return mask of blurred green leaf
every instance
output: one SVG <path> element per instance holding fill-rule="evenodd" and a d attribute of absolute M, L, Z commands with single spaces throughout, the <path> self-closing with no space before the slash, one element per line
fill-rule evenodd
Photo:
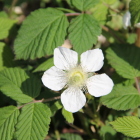
<path fill-rule="evenodd" d="M 78 9 L 82 11 L 88 10 L 89 9 L 94 6 L 100 1 L 96 0 L 87 0 L 89 1 L 85 0 L 68 0 L 69 2 L 68 3 L 74 6 Z"/>
<path fill-rule="evenodd" d="M 139 23 L 140 21 L 140 11 L 139 13 L 140 9 L 140 0 L 131 0 L 129 4 L 129 8 L 131 15 L 131 23 L 134 24 Z"/>
<path fill-rule="evenodd" d="M 123 44 L 124 45 L 119 45 L 108 48 L 106 52 L 107 53 L 106 57 L 108 61 L 109 64 L 111 64 L 111 66 L 115 69 L 118 74 L 125 78 L 132 79 L 136 77 L 140 76 L 140 67 L 139 63 L 140 57 L 140 48 L 134 46 Z"/>
<path fill-rule="evenodd" d="M 18 122 L 16 126 L 16 130 L 15 137 L 19 140 L 44 140 L 45 137 L 48 133 L 50 121 L 51 113 L 49 108 L 45 104 L 41 103 L 31 103 L 33 104 L 29 104 L 23 107 L 20 115 L 18 119 Z"/>
<path fill-rule="evenodd" d="M 4 38 L 8 37 L 9 33 L 9 32 L 12 27 L 16 22 L 16 20 L 9 19 L 4 17 L 0 17 L 0 39 L 4 39 Z"/>
<path fill-rule="evenodd" d="M 102 139 L 103 140 L 117 140 L 116 135 L 117 132 L 110 126 L 108 125 L 104 125 L 106 126 L 102 126 L 99 133 L 100 133 L 100 135 Z"/>
<path fill-rule="evenodd" d="M 54 65 L 53 60 L 53 58 L 49 58 L 49 59 L 39 65 L 34 71 L 35 72 L 41 71 L 45 71 Z"/>
<path fill-rule="evenodd" d="M 73 113 L 69 112 L 63 108 L 62 111 L 62 113 L 64 117 L 68 123 L 73 123 L 74 121 Z"/>
<path fill-rule="evenodd" d="M 4 18 L 8 18 L 8 14 L 7 16 L 6 12 L 2 11 L 1 13 L 0 11 L 0 19 L 1 17 Z"/>
<path fill-rule="evenodd" d="M 66 34 L 66 30 L 68 26 L 68 22 L 66 17 L 62 11 L 52 8 L 49 8 L 45 9 L 40 9 L 33 12 L 25 19 L 19 31 L 17 38 L 16 37 L 14 48 L 16 56 L 16 59 L 32 59 L 39 58 L 43 56 L 49 55 L 53 53 L 55 47 L 57 47 L 63 44 L 65 39 Z"/>
<path fill-rule="evenodd" d="M 14 66 L 14 60 L 13 62 L 14 56 L 9 46 L 6 46 L 4 43 L 0 42 L 0 70 L 2 70 L 7 67 L 11 67 Z"/>
<path fill-rule="evenodd" d="M 53 117 L 54 115 L 58 110 L 62 108 L 62 105 L 60 101 L 61 100 L 54 102 L 52 106 L 50 108 L 52 115 Z"/>
<path fill-rule="evenodd" d="M 135 43 L 137 38 L 137 34 L 133 33 L 129 34 L 129 35 L 127 39 L 127 43 L 131 44 Z"/>
<path fill-rule="evenodd" d="M 17 107 L 11 106 L 7 106 L 9 107 L 4 107 L 0 109 L 0 115 L 1 113 L 0 118 L 0 139 L 3 140 L 10 140 L 14 137 L 13 136 L 15 129 L 15 125 L 17 122 L 17 118 L 19 114 L 19 111 Z"/>
<path fill-rule="evenodd" d="M 114 121 L 109 123 L 117 130 L 115 131 L 117 131 L 122 133 L 127 136 L 129 136 L 135 138 L 140 137 L 140 119 L 138 117 L 132 116 L 127 116 L 125 117 L 118 118 Z"/>
<path fill-rule="evenodd" d="M 119 84 L 119 85 L 114 86 L 113 90 L 112 91 L 112 92 L 105 96 L 102 96 L 100 99 L 101 103 L 109 108 L 112 108 L 116 110 L 126 110 L 138 107 L 140 104 L 140 95 L 136 89 L 132 86 L 123 86 Z"/>
<path fill-rule="evenodd" d="M 61 136 L 61 140 L 83 140 L 81 136 L 76 134 L 68 133 L 63 134 Z"/>
<path fill-rule="evenodd" d="M 10 69 L 6 69 L 0 72 L 0 89 L 3 93 L 4 94 L 17 101 L 21 103 L 26 103 L 32 101 L 33 99 L 34 98 L 38 96 L 40 92 L 41 86 L 41 82 L 39 79 L 34 76 L 30 74 L 28 74 L 23 70 L 19 68 L 8 68 Z"/>
<path fill-rule="evenodd" d="M 117 1 L 115 0 L 100 0 L 100 1 L 96 6 L 89 10 L 94 14 L 92 14 L 95 18 L 96 19 L 98 20 L 101 25 L 104 25 L 109 19 L 110 17 L 111 19 L 111 15 L 109 14 L 109 10 L 108 6 L 109 6 L 115 3 Z"/>
<path fill-rule="evenodd" d="M 82 14 L 80 15 L 75 18 L 70 22 L 70 26 L 68 30 L 69 34 L 69 38 L 74 48 L 77 52 L 81 54 L 83 52 L 89 49 L 94 45 L 92 44 L 96 44 L 97 40 L 97 35 L 98 37 L 101 33 L 101 28 L 98 22 L 90 15 L 84 14 Z"/>

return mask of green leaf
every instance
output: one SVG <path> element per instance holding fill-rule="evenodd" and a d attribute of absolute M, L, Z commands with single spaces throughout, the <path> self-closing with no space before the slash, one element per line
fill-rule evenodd
<path fill-rule="evenodd" d="M 58 110 L 62 108 L 62 105 L 60 101 L 61 100 L 54 102 L 52 106 L 50 108 L 52 115 L 53 117 L 54 115 Z"/>
<path fill-rule="evenodd" d="M 18 119 L 18 124 L 17 122 L 16 131 L 17 129 L 15 136 L 18 140 L 44 140 L 44 139 L 48 132 L 49 128 L 51 113 L 49 108 L 45 104 L 41 103 L 31 103 L 33 104 L 29 104 L 23 107 L 20 115 Z"/>
<path fill-rule="evenodd" d="M 96 19 L 98 20 L 101 25 L 103 25 L 111 18 L 110 15 L 108 6 L 109 6 L 115 3 L 117 1 L 115 0 L 100 0 L 98 4 L 94 7 L 91 9 L 89 10 L 94 14 L 92 14 L 95 18 Z"/>
<path fill-rule="evenodd" d="M 116 2 L 118 1 L 116 0 L 101 0 L 100 1 L 104 3 L 102 4 L 106 4 L 111 5 L 115 3 Z"/>
<path fill-rule="evenodd" d="M 127 110 L 129 109 L 138 107 L 140 104 L 140 95 L 136 89 L 132 86 L 127 86 L 118 85 L 114 86 L 114 87 L 111 93 L 107 95 L 100 98 L 101 103 L 109 108 L 112 108 L 116 110 Z"/>
<path fill-rule="evenodd" d="M 127 43 L 132 44 L 134 44 L 137 38 L 137 34 L 133 33 L 129 34 L 129 35 L 127 39 Z"/>
<path fill-rule="evenodd" d="M 7 106 L 9 107 L 4 107 L 0 109 L 0 139 L 3 140 L 11 140 L 13 136 L 15 129 L 15 125 L 17 122 L 17 118 L 19 114 L 19 111 L 17 107 L 11 106 Z"/>
<path fill-rule="evenodd" d="M 99 132 L 102 139 L 103 140 L 117 140 L 116 137 L 116 131 L 109 125 L 105 125 L 103 126 L 102 126 Z"/>
<path fill-rule="evenodd" d="M 87 0 L 89 1 L 85 0 L 71 0 L 69 3 L 76 7 L 78 9 L 82 11 L 88 10 L 89 9 L 94 6 L 98 3 L 98 0 Z"/>
<path fill-rule="evenodd" d="M 131 15 L 131 23 L 134 24 L 139 23 L 140 21 L 140 1 L 138 0 L 131 0 L 131 2 L 129 4 L 129 8 Z"/>
<path fill-rule="evenodd" d="M 109 123 L 117 130 L 115 131 L 117 131 L 122 133 L 127 136 L 135 138 L 138 137 L 140 137 L 140 119 L 138 117 L 132 116 L 127 116 L 125 117 L 118 118 L 114 121 Z"/>
<path fill-rule="evenodd" d="M 50 8 L 46 8 L 48 9 L 40 9 L 33 12 L 27 17 L 20 29 L 17 37 L 15 41 L 14 48 L 16 56 L 16 59 L 33 59 L 52 54 L 55 47 L 62 45 L 65 39 L 66 34 L 66 30 L 68 26 L 68 22 L 66 17 L 63 12 L 56 9 Z"/>
<path fill-rule="evenodd" d="M 72 113 L 70 112 L 69 112 L 63 108 L 62 111 L 62 113 L 64 117 L 68 123 L 73 123 L 74 122 L 74 118 Z"/>
<path fill-rule="evenodd" d="M 82 14 L 72 20 L 70 24 L 69 31 L 68 29 L 69 33 L 69 38 L 71 42 L 72 43 L 74 48 L 77 52 L 81 53 L 87 50 L 88 49 L 89 49 L 94 45 L 92 44 L 96 44 L 97 40 L 97 35 L 98 37 L 101 33 L 101 29 L 97 21 L 90 15 L 84 14 Z"/>
<path fill-rule="evenodd" d="M 13 55 L 11 50 L 10 47 L 5 45 L 4 43 L 0 42 L 0 70 L 2 70 L 7 67 L 11 67 L 14 66 L 14 60 L 13 62 L 14 56 L 15 55 Z"/>
<path fill-rule="evenodd" d="M 9 18 L 0 17 L 0 39 L 4 39 L 4 38 L 8 37 L 9 33 L 9 32 L 12 27 L 16 22 L 15 20 L 7 19 Z"/>
<path fill-rule="evenodd" d="M 41 71 L 45 71 L 54 65 L 53 58 L 49 58 L 49 59 L 39 65 L 34 71 L 35 72 Z"/>
<path fill-rule="evenodd" d="M 106 52 L 107 54 L 106 56 L 109 64 L 111 64 L 111 66 L 115 69 L 118 74 L 125 78 L 132 79 L 136 77 L 140 76 L 140 67 L 139 63 L 140 57 L 140 48 L 133 46 L 124 44 L 124 45 L 113 46 L 113 47 L 108 48 Z"/>
<path fill-rule="evenodd" d="M 41 86 L 41 82 L 37 78 L 30 74 L 28 74 L 23 70 L 19 68 L 8 68 L 10 69 L 6 69 L 0 72 L 0 89 L 5 95 L 10 97 L 15 100 L 21 103 L 26 103 L 32 101 L 33 99 L 34 98 L 38 96 L 40 92 Z"/>
<path fill-rule="evenodd" d="M 2 11 L 1 13 L 0 11 L 0 17 L 7 18 L 8 18 L 8 14 L 7 16 L 6 12 Z"/>
<path fill-rule="evenodd" d="M 81 136 L 76 134 L 68 133 L 63 134 L 61 136 L 61 140 L 83 140 Z"/>

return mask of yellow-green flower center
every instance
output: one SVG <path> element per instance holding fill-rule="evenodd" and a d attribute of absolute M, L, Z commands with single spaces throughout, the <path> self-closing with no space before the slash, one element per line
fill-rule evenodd
<path fill-rule="evenodd" d="M 68 85 L 73 86 L 74 86 L 78 87 L 83 88 L 81 87 L 85 85 L 85 80 L 86 82 L 87 76 L 85 72 L 82 72 L 84 71 L 80 68 L 74 68 L 76 69 L 72 69 L 72 70 L 68 72 Z"/>

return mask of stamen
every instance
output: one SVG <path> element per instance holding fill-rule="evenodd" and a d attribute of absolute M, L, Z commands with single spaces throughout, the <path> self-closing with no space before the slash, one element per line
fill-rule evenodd
<path fill-rule="evenodd" d="M 82 69 L 80 66 L 77 66 L 77 67 L 70 70 L 67 74 L 68 81 L 68 85 L 71 86 L 77 87 L 81 89 L 82 89 L 85 84 L 86 80 L 87 80 L 88 76 Z"/>

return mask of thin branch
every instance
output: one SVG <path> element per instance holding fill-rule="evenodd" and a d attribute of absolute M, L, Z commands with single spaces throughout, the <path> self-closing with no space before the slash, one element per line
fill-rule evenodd
<path fill-rule="evenodd" d="M 120 11 L 116 9 L 111 8 L 109 4 L 105 3 L 103 3 L 106 7 L 115 12 L 120 14 Z"/>
<path fill-rule="evenodd" d="M 81 14 L 82 13 L 67 13 L 64 15 L 69 16 L 77 16 Z"/>
<path fill-rule="evenodd" d="M 20 109 L 25 106 L 32 103 L 36 103 L 43 102 L 41 103 L 46 102 L 47 102 L 60 99 L 60 96 L 56 96 L 58 97 L 55 97 L 47 99 L 35 100 L 31 102 L 30 102 L 18 107 L 18 109 Z"/>
<path fill-rule="evenodd" d="M 85 135 L 85 131 L 82 129 L 78 127 L 73 124 L 67 123 L 66 121 L 67 124 L 81 133 L 84 133 Z"/>
<path fill-rule="evenodd" d="M 112 31 L 107 27 L 106 26 L 102 26 L 102 29 L 106 31 L 107 32 L 108 32 L 117 40 L 121 43 L 125 43 L 123 40 Z"/>
<path fill-rule="evenodd" d="M 140 88 L 138 78 L 136 77 L 135 79 L 136 87 L 139 93 L 140 93 Z"/>

